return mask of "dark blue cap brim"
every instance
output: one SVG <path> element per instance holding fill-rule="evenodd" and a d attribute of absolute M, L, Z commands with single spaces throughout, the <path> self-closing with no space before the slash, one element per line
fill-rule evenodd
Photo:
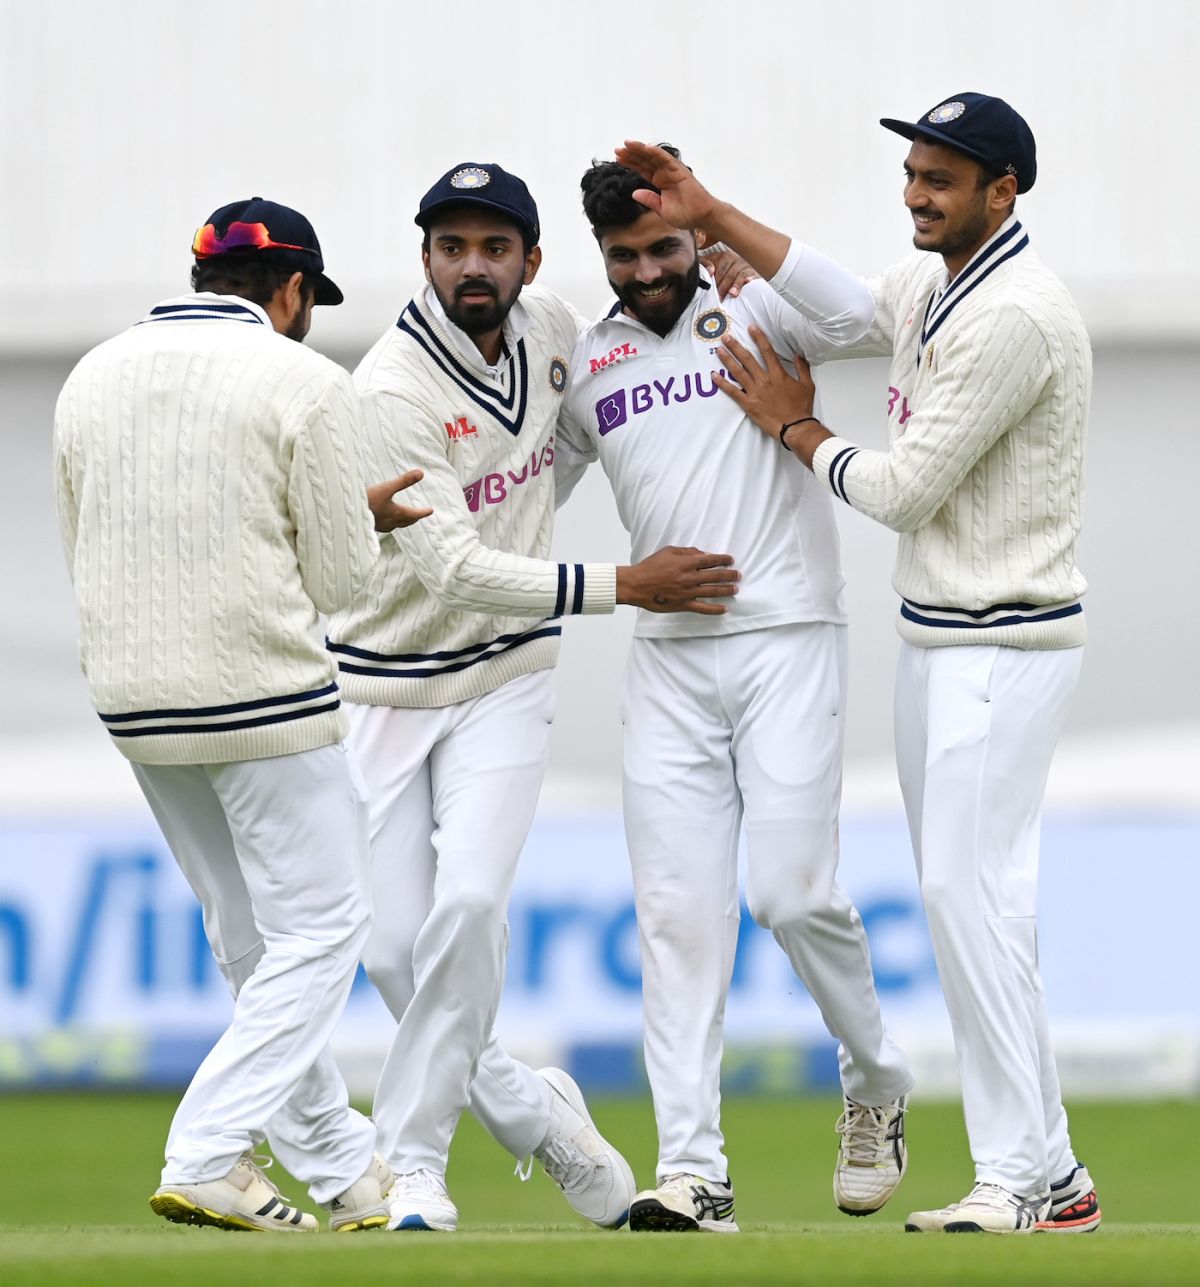
<path fill-rule="evenodd" d="M 996 167 L 994 160 L 929 126 L 887 118 L 881 118 L 879 123 L 889 130 L 911 140 L 921 137 L 933 142 L 947 147 L 976 161 L 990 171 L 995 171 Z"/>
<path fill-rule="evenodd" d="M 475 193 L 463 192 L 445 200 L 436 203 L 420 211 L 413 221 L 420 227 L 427 230 L 432 220 L 442 211 L 461 206 L 481 206 L 492 210 L 502 215 L 521 229 L 532 234 L 535 244 L 540 236 L 540 230 L 509 206 Z"/>

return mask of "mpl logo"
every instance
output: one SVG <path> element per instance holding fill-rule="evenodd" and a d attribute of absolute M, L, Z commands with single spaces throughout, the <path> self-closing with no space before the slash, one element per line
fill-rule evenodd
<path fill-rule="evenodd" d="M 444 422 L 444 426 L 450 439 L 455 440 L 477 435 L 478 433 L 477 427 L 469 422 L 467 416 L 460 416 L 456 420 Z"/>
<path fill-rule="evenodd" d="M 638 349 L 631 343 L 626 343 L 615 347 L 606 354 L 596 358 L 589 358 L 589 373 L 594 374 L 627 358 L 638 355 Z"/>

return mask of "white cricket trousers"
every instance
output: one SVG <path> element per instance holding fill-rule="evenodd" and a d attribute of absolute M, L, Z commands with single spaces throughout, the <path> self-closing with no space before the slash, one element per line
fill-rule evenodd
<path fill-rule="evenodd" d="M 162 1183 L 202 1182 L 223 1177 L 246 1151 L 269 1137 L 279 1159 L 320 1204 L 340 1195 L 365 1173 L 376 1144 L 373 1124 L 349 1107 L 346 1088 L 327 1045 L 348 997 L 369 925 L 366 792 L 345 746 L 335 745 L 292 755 L 224 764 L 178 766 L 133 764 L 134 774 L 183 873 L 202 905 L 206 937 L 235 998 L 233 1021 L 203 1061 L 176 1112 L 168 1136 Z"/>
<path fill-rule="evenodd" d="M 436 709 L 349 705 L 351 740 L 367 780 L 370 796 L 371 882 L 376 919 L 363 957 L 367 972 L 399 1024 L 380 1076 L 374 1106 L 380 1151 L 398 1174 L 424 1167 L 444 1176 L 451 1142 L 461 1111 L 468 1105 L 490 1133 L 517 1158 L 530 1154 L 543 1143 L 550 1130 L 551 1096 L 548 1085 L 532 1070 L 507 1056 L 491 1033 L 502 989 L 508 944 L 507 909 L 518 860 L 533 818 L 547 760 L 555 697 L 553 670 L 521 676 L 478 698 Z"/>
<path fill-rule="evenodd" d="M 894 698 L 897 764 L 936 963 L 951 1022 L 961 1080 L 965 1118 L 977 1182 L 995 1183 L 1023 1197 L 1041 1194 L 1075 1166 L 1051 1043 L 1038 964 L 1036 905 L 1042 804 L 1053 750 L 1064 725 L 1081 666 L 1083 649 L 1031 651 L 991 646 L 919 648 L 906 643 L 901 648 Z"/>
<path fill-rule="evenodd" d="M 827 623 L 800 623 L 730 635 L 682 639 L 634 639 L 624 685 L 624 819 L 634 882 L 643 976 L 645 1058 L 659 1132 L 658 1178 L 680 1171 L 723 1182 L 728 1172 L 719 1120 L 723 1017 L 739 930 L 738 847 L 744 817 L 748 860 L 747 902 L 756 921 L 771 931 L 819 1008 L 829 1032 L 838 1040 L 843 1089 L 853 1100 L 869 1105 L 886 1104 L 912 1088 L 911 1069 L 883 1027 L 862 920 L 836 882 L 846 662 L 846 628 Z"/>

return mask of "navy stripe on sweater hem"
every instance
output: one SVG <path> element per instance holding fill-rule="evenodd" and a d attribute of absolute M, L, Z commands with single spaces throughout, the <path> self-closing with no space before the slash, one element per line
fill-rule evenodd
<path fill-rule="evenodd" d="M 97 712 L 100 719 L 106 723 L 130 722 L 150 719 L 207 717 L 238 713 L 275 706 L 284 706 L 328 696 L 337 692 L 336 682 L 322 688 L 292 695 L 266 698 L 218 706 L 137 711 L 128 713 L 112 714 Z"/>
<path fill-rule="evenodd" d="M 110 736 L 124 738 L 163 735 L 184 735 L 231 732 L 287 722 L 337 710 L 340 706 L 340 699 L 324 705 L 250 719 L 207 725 L 196 724 L 156 726 L 140 729 L 109 729 Z"/>
<path fill-rule="evenodd" d="M 409 669 L 395 669 L 357 665 L 338 659 L 339 671 L 344 674 L 351 674 L 389 678 L 429 679 L 455 673 L 504 655 L 508 652 L 527 643 L 546 637 L 561 636 L 561 626 L 550 626 L 541 630 L 518 636 L 504 646 L 482 655 L 455 662 L 437 668 Z"/>
<path fill-rule="evenodd" d="M 1027 613 L 1016 613 L 988 620 L 962 621 L 949 616 L 935 616 L 923 615 L 913 610 L 917 606 L 902 600 L 900 614 L 905 619 L 927 627 L 974 630 L 986 630 L 1001 626 L 1032 624 L 1056 620 L 1083 613 L 1083 607 L 1081 603 L 1039 612 L 1036 608 Z M 1004 610 L 1003 606 L 981 612 L 968 612 L 962 609 L 960 615 L 983 616 L 989 611 Z M 933 612 L 959 613 L 960 609 L 928 609 Z"/>

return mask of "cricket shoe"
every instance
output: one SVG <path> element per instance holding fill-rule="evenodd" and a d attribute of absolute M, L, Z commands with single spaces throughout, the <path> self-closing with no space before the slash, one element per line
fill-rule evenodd
<path fill-rule="evenodd" d="M 729 1181 L 717 1182 L 686 1173 L 675 1173 L 665 1177 L 657 1189 L 644 1191 L 636 1195 L 629 1214 L 630 1227 L 632 1231 L 738 1233 L 738 1227 L 735 1221 L 733 1189 Z"/>
<path fill-rule="evenodd" d="M 324 1206 L 329 1213 L 329 1227 L 334 1232 L 354 1232 L 386 1227 L 389 1222 L 390 1214 L 387 1198 L 395 1182 L 395 1175 L 383 1159 L 376 1153 L 362 1176 L 348 1189 Z"/>
<path fill-rule="evenodd" d="M 388 1197 L 389 1217 L 386 1228 L 395 1231 L 430 1231 L 453 1232 L 457 1227 L 458 1212 L 448 1193 L 443 1178 L 427 1168 L 422 1168 L 396 1176 Z"/>
<path fill-rule="evenodd" d="M 315 1217 L 291 1205 L 263 1172 L 263 1168 L 248 1155 L 240 1159 L 224 1178 L 204 1182 L 162 1184 L 148 1201 L 155 1213 L 174 1223 L 205 1225 L 234 1231 L 313 1232 L 319 1227 Z"/>
<path fill-rule="evenodd" d="M 560 1188 L 574 1210 L 589 1221 L 606 1228 L 620 1228 L 627 1221 L 636 1186 L 631 1169 L 622 1155 L 596 1129 L 578 1085 L 565 1071 L 548 1066 L 537 1073 L 551 1089 L 551 1124 L 547 1139 L 534 1154 L 547 1174 Z"/>
<path fill-rule="evenodd" d="M 1039 1221 L 1045 1218 L 1051 1206 L 1048 1195 L 1021 1197 L 993 1183 L 977 1183 L 967 1197 L 944 1208 L 912 1213 L 906 1218 L 905 1229 L 910 1232 L 935 1231 L 954 1233 L 1031 1233 Z"/>
<path fill-rule="evenodd" d="M 1081 1233 L 1094 1231 L 1100 1225 L 1102 1216 L 1093 1182 L 1085 1166 L 1078 1164 L 1065 1177 L 1050 1187 L 1050 1209 L 1048 1215 L 1036 1223 L 1036 1232 Z"/>
<path fill-rule="evenodd" d="M 844 1098 L 844 1110 L 835 1127 L 841 1138 L 838 1158 L 833 1179 L 833 1191 L 838 1209 L 849 1216 L 865 1216 L 880 1210 L 894 1193 L 905 1172 L 907 1164 L 904 1119 L 907 1108 L 907 1094 L 883 1106 L 869 1106 Z"/>

